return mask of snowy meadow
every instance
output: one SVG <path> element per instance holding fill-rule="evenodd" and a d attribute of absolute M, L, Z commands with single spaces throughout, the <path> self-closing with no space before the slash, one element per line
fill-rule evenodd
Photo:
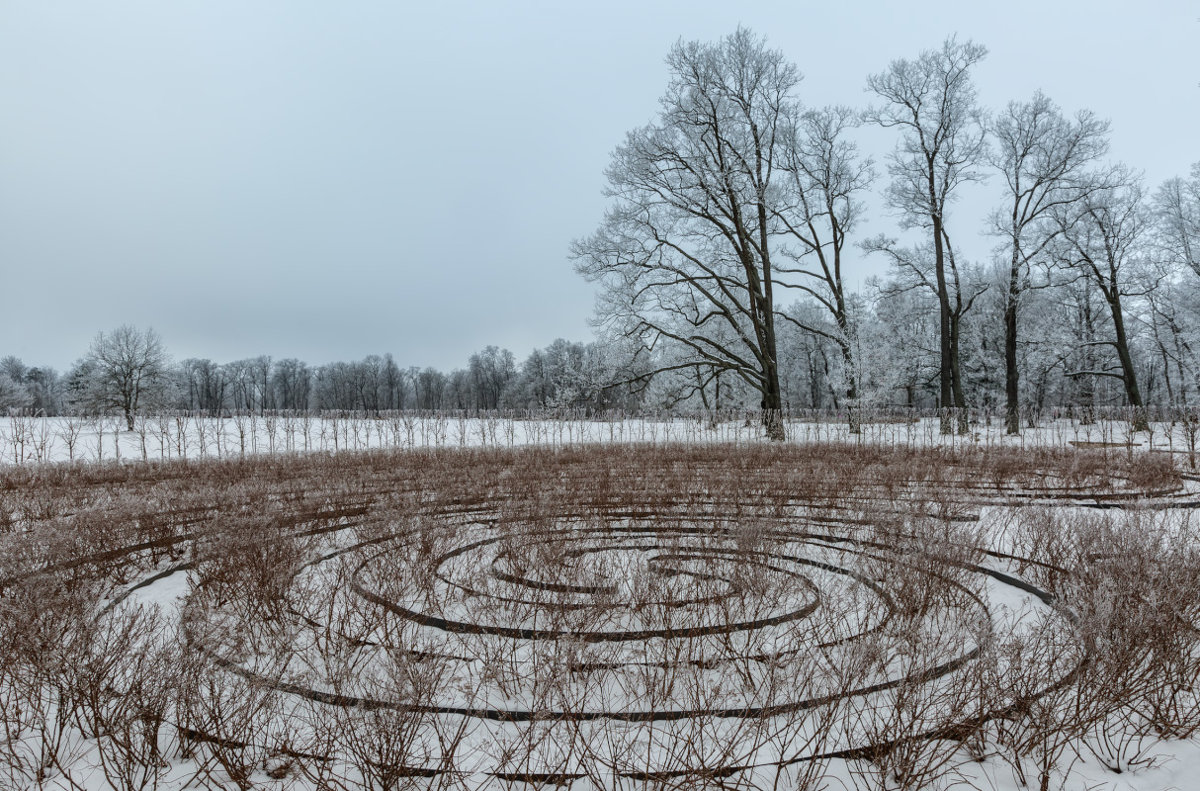
<path fill-rule="evenodd" d="M 47 417 L 28 411 L 12 411 L 0 420 L 0 466 L 56 462 L 122 462 L 245 458 L 249 456 L 352 451 L 466 448 L 571 447 L 595 444 L 756 445 L 762 442 L 763 413 L 743 410 L 688 412 L 641 410 L 637 411 L 533 410 L 230 411 L 219 417 L 206 412 L 167 411 L 138 414 L 131 418 L 132 428 L 118 414 L 75 414 Z M 937 410 L 863 408 L 855 411 L 852 425 L 846 410 L 794 410 L 783 416 L 788 442 L 869 444 L 895 448 L 919 447 L 1061 449 L 1069 447 L 1169 453 L 1194 470 L 1200 433 L 1200 410 L 1193 408 L 1104 408 L 1047 410 L 1018 434 L 1007 434 L 1002 410 L 969 410 L 969 428 L 957 433 L 941 431 L 944 415 Z M 1139 413 L 1147 417 L 1145 431 L 1133 429 Z"/>

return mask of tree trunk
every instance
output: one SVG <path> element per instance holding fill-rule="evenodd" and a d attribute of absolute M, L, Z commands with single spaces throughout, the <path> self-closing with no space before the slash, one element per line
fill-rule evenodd
<path fill-rule="evenodd" d="M 1094 352 L 1095 332 L 1095 318 L 1091 309 L 1092 305 L 1090 295 L 1085 292 L 1083 296 L 1081 321 L 1081 333 L 1086 345 L 1083 351 L 1081 368 L 1088 371 L 1096 370 L 1097 365 Z M 1095 405 L 1095 385 L 1094 378 L 1090 376 L 1079 377 L 1079 387 L 1078 400 L 1084 406 L 1083 419 L 1084 424 L 1091 424 L 1093 420 L 1092 416 Z"/>
<path fill-rule="evenodd" d="M 137 391 L 130 385 L 122 395 L 122 408 L 123 416 L 127 426 L 128 431 L 132 432 L 134 429 L 134 414 L 137 409 Z"/>
<path fill-rule="evenodd" d="M 1017 348 L 1019 280 L 1019 270 L 1016 253 L 1014 252 L 1010 273 L 1009 285 L 1004 313 L 1005 331 L 1005 378 L 1006 400 L 1006 434 L 1017 436 L 1020 432 L 1019 387 L 1019 374 L 1017 354 Z"/>
<path fill-rule="evenodd" d="M 932 214 L 936 281 L 939 306 L 939 322 L 940 338 L 939 405 L 941 409 L 941 421 L 940 430 L 942 434 L 953 434 L 950 409 L 954 405 L 951 336 L 951 311 L 945 273 L 945 257 L 942 236 L 942 224 L 940 214 Z M 933 186 L 931 181 L 931 197 L 933 197 Z"/>
<path fill-rule="evenodd" d="M 778 368 L 777 339 L 774 322 L 773 277 L 766 231 L 768 224 L 766 206 L 760 201 L 757 207 L 760 239 L 759 244 L 761 259 L 761 287 L 759 283 L 760 272 L 754 267 L 752 257 L 745 253 L 743 258 L 751 285 L 758 300 L 759 312 L 756 320 L 762 325 L 757 331 L 763 356 L 765 387 L 763 395 L 764 421 L 766 436 L 773 441 L 786 441 L 786 431 L 782 418 L 782 399 Z"/>
<path fill-rule="evenodd" d="M 836 301 L 836 320 L 841 336 L 838 342 L 843 361 L 845 380 L 845 388 L 844 393 L 846 401 L 849 432 L 857 435 L 861 430 L 861 418 L 858 411 L 857 400 L 857 381 L 854 371 L 853 351 L 849 339 L 849 321 L 847 317 L 843 294 L 840 289 L 835 291 Z"/>
<path fill-rule="evenodd" d="M 1128 402 L 1134 411 L 1133 431 L 1144 431 L 1148 429 L 1148 421 L 1140 393 L 1125 330 L 1119 292 L 1114 289 L 1111 294 L 1106 294 L 1112 315 L 1114 325 L 1115 345 L 1122 369 L 1122 377 Z"/>
<path fill-rule="evenodd" d="M 968 431 L 968 418 L 962 380 L 959 351 L 959 341 L 961 316 L 957 311 L 952 314 L 950 328 L 951 332 L 950 341 L 951 354 L 950 359 L 953 404 L 957 420 L 957 430 L 959 434 L 965 435 Z"/>
<path fill-rule="evenodd" d="M 846 380 L 846 385 L 844 390 L 849 432 L 857 435 L 861 430 L 861 416 L 858 409 L 857 400 L 857 381 L 853 369 L 853 358 L 850 346 L 846 343 L 840 343 Z"/>
<path fill-rule="evenodd" d="M 766 436 L 773 441 L 786 441 L 786 430 L 782 417 L 782 401 L 777 364 L 772 354 L 766 367 L 766 389 L 762 397 L 763 420 Z"/>

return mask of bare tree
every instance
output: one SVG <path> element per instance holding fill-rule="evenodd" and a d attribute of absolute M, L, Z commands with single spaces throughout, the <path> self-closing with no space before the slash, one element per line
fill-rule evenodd
<path fill-rule="evenodd" d="M 162 394 L 166 381 L 169 358 L 157 333 L 151 328 L 140 330 L 130 325 L 123 325 L 107 333 L 102 332 L 97 335 L 80 367 L 85 372 L 83 397 L 91 407 L 103 410 L 118 410 L 124 418 L 128 431 L 134 430 L 134 419 L 141 407 Z"/>
<path fill-rule="evenodd" d="M 349 364 L 349 371 L 352 387 L 355 393 L 355 403 L 353 407 L 378 414 L 382 395 L 384 360 L 378 355 L 369 355 L 362 360 Z"/>
<path fill-rule="evenodd" d="M 892 181 L 887 192 L 887 203 L 900 214 L 903 228 L 928 230 L 932 257 L 932 280 L 939 304 L 940 336 L 940 407 L 966 407 L 957 356 L 954 317 L 956 302 L 961 313 L 961 294 L 951 291 L 957 278 L 946 220 L 946 209 L 958 186 L 983 177 L 977 169 L 985 155 L 985 132 L 969 70 L 986 55 L 986 49 L 969 41 L 961 43 L 951 36 L 940 49 L 924 51 L 916 60 L 896 60 L 883 72 L 869 77 L 867 87 L 885 102 L 867 111 L 866 118 L 882 127 L 899 129 L 904 135 L 889 161 Z M 894 242 L 880 238 L 869 249 L 885 250 L 896 247 Z M 941 428 L 945 434 L 952 429 L 946 417 Z"/>
<path fill-rule="evenodd" d="M 482 351 L 471 355 L 468 363 L 471 388 L 474 392 L 476 406 L 483 409 L 495 409 L 499 406 L 502 394 L 516 376 L 516 363 L 511 351 L 491 345 Z"/>
<path fill-rule="evenodd" d="M 589 280 L 602 283 L 601 321 L 650 353 L 663 345 L 677 352 L 651 372 L 699 367 L 731 371 L 760 393 L 767 433 L 773 439 L 784 439 L 775 325 L 775 289 L 780 279 L 774 261 L 775 244 L 782 231 L 773 205 L 783 177 L 781 167 L 796 103 L 791 95 L 802 77 L 780 52 L 767 49 L 763 40 L 743 28 L 716 43 L 677 43 L 666 59 L 672 75 L 657 121 L 630 133 L 614 153 L 607 175 L 611 205 L 599 230 L 571 246 L 577 270 Z"/>
<path fill-rule="evenodd" d="M 1200 389 L 1200 372 L 1196 368 L 1197 358 L 1196 351 L 1190 336 L 1186 312 L 1187 306 L 1195 304 L 1195 291 L 1189 292 L 1185 285 L 1163 272 L 1164 276 L 1155 289 L 1146 294 L 1147 305 L 1150 309 L 1149 326 L 1162 368 L 1168 403 L 1180 407 L 1185 407 L 1190 403 L 1189 380 Z M 1172 375 L 1172 367 L 1175 371 L 1174 381 Z"/>
<path fill-rule="evenodd" d="M 280 359 L 275 365 L 272 376 L 272 386 L 275 402 L 281 409 L 297 411 L 307 409 L 312 385 L 312 373 L 307 364 L 295 358 Z"/>
<path fill-rule="evenodd" d="M 274 409 L 273 396 L 270 386 L 270 378 L 272 363 L 270 355 L 261 355 L 251 360 L 252 364 L 254 387 L 257 392 L 260 416 L 270 409 Z"/>
<path fill-rule="evenodd" d="M 442 409 L 447 382 L 446 375 L 430 366 L 420 370 L 414 367 L 409 369 L 413 383 L 417 409 Z"/>
<path fill-rule="evenodd" d="M 1200 162 L 1192 166 L 1190 179 L 1174 178 L 1164 183 L 1155 194 L 1154 206 L 1162 251 L 1169 263 L 1188 268 L 1200 279 Z"/>
<path fill-rule="evenodd" d="M 209 415 L 219 415 L 225 404 L 227 381 L 224 368 L 207 359 L 187 359 L 181 364 L 178 372 L 180 381 L 181 399 L 186 392 L 186 402 L 189 410 L 198 410 Z"/>
<path fill-rule="evenodd" d="M 408 383 L 406 378 L 394 359 L 391 353 L 384 354 L 383 372 L 384 408 L 388 410 L 404 409 L 407 401 Z"/>
<path fill-rule="evenodd" d="M 786 149 L 782 167 L 786 175 L 786 203 L 774 211 L 797 246 L 789 251 L 796 261 L 794 268 L 777 267 L 781 271 L 804 276 L 796 285 L 825 309 L 835 327 L 832 331 L 798 320 L 794 313 L 787 314 L 789 320 L 806 330 L 832 340 L 838 347 L 843 360 L 844 393 L 849 409 L 851 430 L 858 430 L 854 403 L 858 396 L 850 314 L 843 275 L 843 252 L 848 234 L 852 232 L 862 210 L 858 194 L 869 188 L 874 178 L 872 160 L 860 158 L 856 146 L 845 137 L 855 122 L 855 113 L 847 107 L 833 107 L 805 113 L 799 118 L 794 131 L 795 138 Z"/>
<path fill-rule="evenodd" d="M 1011 102 L 990 126 L 995 143 L 989 159 L 1005 180 L 1005 205 L 992 213 L 991 232 L 1004 239 L 1004 250 L 1009 262 L 1004 295 L 1006 428 L 1008 434 L 1020 433 L 1018 346 L 1018 313 L 1022 295 L 1031 285 L 1031 263 L 1041 256 L 1060 230 L 1050 219 L 1052 211 L 1079 200 L 1105 185 L 1105 180 L 1084 170 L 1107 151 L 1108 124 L 1087 111 L 1079 112 L 1073 121 L 1066 119 L 1052 101 L 1038 91 L 1029 102 Z"/>
<path fill-rule="evenodd" d="M 1115 171 L 1122 184 L 1091 193 L 1074 205 L 1066 206 L 1055 212 L 1063 243 L 1059 252 L 1061 260 L 1091 282 L 1099 291 L 1106 303 L 1112 327 L 1112 339 L 1095 342 L 1113 348 L 1118 359 L 1118 366 L 1068 372 L 1073 377 L 1108 376 L 1122 380 L 1129 405 L 1135 408 L 1135 430 L 1145 430 L 1147 423 L 1126 327 L 1124 298 L 1142 296 L 1150 285 L 1137 283 L 1131 272 L 1139 246 L 1147 230 L 1149 221 L 1140 180 L 1126 170 Z"/>
<path fill-rule="evenodd" d="M 988 288 L 988 283 L 974 267 L 960 266 L 948 238 L 943 248 L 945 268 L 939 273 L 936 263 L 938 256 L 928 243 L 902 247 L 896 240 L 880 236 L 866 241 L 863 249 L 886 254 L 895 269 L 897 277 L 885 290 L 893 293 L 925 288 L 938 299 L 941 328 L 940 339 L 943 353 L 948 340 L 948 357 L 942 354 L 938 380 L 944 388 L 947 370 L 951 376 L 952 401 L 940 400 L 941 407 L 951 404 L 958 409 L 958 426 L 960 433 L 966 433 L 967 427 L 961 355 L 964 317 Z M 948 432 L 950 427 L 949 415 L 943 411 L 942 430 Z"/>

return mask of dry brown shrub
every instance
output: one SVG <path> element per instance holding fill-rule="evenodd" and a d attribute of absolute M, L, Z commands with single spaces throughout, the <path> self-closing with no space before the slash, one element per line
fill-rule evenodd
<path fill-rule="evenodd" d="M 888 660 L 920 671 L 938 658 L 919 636 L 971 607 L 979 585 L 970 572 L 990 548 L 976 517 L 982 504 L 1011 509 L 1010 544 L 990 557 L 1018 555 L 1018 574 L 1053 594 L 1075 617 L 1014 636 L 994 657 L 936 684 L 906 682 L 876 696 L 873 708 L 847 709 L 843 701 L 774 717 L 588 725 L 566 718 L 531 721 L 494 748 L 514 773 L 570 767 L 595 778 L 624 773 L 667 786 L 742 782 L 719 774 L 762 745 L 784 752 L 785 736 L 808 739 L 783 757 L 800 786 L 818 781 L 821 764 L 801 755 L 834 747 L 834 734 L 856 716 L 878 748 L 862 782 L 916 787 L 950 771 L 956 743 L 986 752 L 981 732 L 1020 768 L 1032 761 L 1042 783 L 1084 742 L 1117 769 L 1137 762 L 1148 739 L 1192 734 L 1200 729 L 1196 536 L 1154 513 L 1117 518 L 1053 505 L 1070 500 L 1125 507 L 1138 491 L 1176 492 L 1180 482 L 1167 457 L 1098 451 L 894 450 L 865 444 L 767 447 L 575 446 L 554 451 L 483 449 L 262 457 L 223 461 L 0 470 L 0 615 L 14 627 L 0 634 L 0 696 L 54 699 L 62 706 L 45 710 L 41 757 L 1 755 L 0 767 L 70 766 L 72 728 L 109 733 L 114 778 L 130 788 L 143 781 L 117 768 L 156 754 L 143 714 L 132 706 L 131 668 L 151 678 L 171 648 L 130 650 L 111 666 L 98 660 L 115 641 L 149 646 L 149 620 L 96 619 L 95 602 L 114 588 L 188 559 L 196 585 L 184 613 L 188 640 L 171 705 L 198 761 L 198 783 L 248 785 L 270 757 L 285 752 L 332 787 L 365 777 L 381 789 L 403 783 L 392 767 L 409 762 L 452 770 L 468 718 L 430 717 L 416 705 L 434 665 L 397 656 L 390 685 L 366 690 L 401 702 L 394 708 L 343 707 L 310 701 L 308 734 L 279 726 L 300 709 L 279 689 L 285 660 L 320 688 L 357 696 L 375 659 L 415 640 L 412 626 L 354 593 L 359 545 L 382 556 L 359 580 L 386 601 L 414 594 L 434 613 L 467 606 L 479 620 L 534 623 L 542 629 L 619 629 L 632 611 L 650 627 L 672 629 L 689 622 L 671 599 L 685 582 L 694 595 L 720 599 L 709 610 L 719 622 L 770 615 L 772 604 L 795 594 L 786 578 L 760 574 L 760 566 L 804 532 L 825 534 L 862 553 L 861 573 L 885 587 L 897 614 L 862 667 Z M 725 635 L 710 642 L 729 655 L 723 693 L 701 686 L 688 640 L 662 640 L 649 647 L 652 661 L 627 674 L 650 709 L 819 694 L 787 680 L 802 658 L 786 659 L 769 672 L 756 634 Z M 606 674 L 589 668 L 621 655 L 565 639 L 549 641 L 544 654 L 520 656 L 502 640 L 483 641 L 478 663 L 489 684 L 545 710 L 571 713 L 595 698 Z M 476 531 L 496 537 L 513 582 L 500 581 L 481 553 L 474 594 L 439 600 L 438 562 Z M 603 585 L 629 571 L 611 558 L 591 561 L 562 539 L 578 534 L 650 548 L 658 556 L 622 599 Z M 1081 639 L 1091 658 L 1080 672 L 1087 685 L 1038 686 L 1039 673 L 1057 673 Z M 834 606 L 795 626 L 796 641 L 814 646 L 840 628 Z M 559 586 L 595 586 L 589 609 L 555 608 Z M 85 672 L 68 672 L 62 650 L 35 650 L 49 641 L 78 649 Z M 31 733 L 29 709 L 6 707 L 3 727 Z M 340 442 L 365 442 L 365 427 L 339 420 Z M 530 589 L 524 603 L 504 602 L 494 595 L 513 583 Z M 405 738 L 389 746 L 369 739 L 381 727 Z M 299 658 L 291 653 L 301 632 L 318 647 Z M 678 772 L 672 779 L 652 774 L 663 754 Z M 33 602 L 59 599 L 56 614 L 35 613 Z M 989 687 L 1011 690 L 1017 705 L 990 694 Z M 966 722 L 946 715 L 954 707 L 973 713 Z M 1004 715 L 985 725 L 982 713 L 998 707 Z M 251 663 L 253 674 L 224 664 Z"/>

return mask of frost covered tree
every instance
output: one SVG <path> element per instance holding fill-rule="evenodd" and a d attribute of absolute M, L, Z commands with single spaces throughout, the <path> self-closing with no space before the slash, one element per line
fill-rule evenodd
<path fill-rule="evenodd" d="M 794 321 L 780 327 L 781 377 L 785 401 L 790 409 L 842 408 L 845 404 L 846 382 L 857 381 L 856 371 L 845 371 L 844 360 L 856 358 L 852 347 L 848 358 L 843 358 L 836 328 L 824 306 L 809 298 L 788 307 L 787 314 Z M 859 424 L 856 417 L 850 424 L 852 428 Z"/>
<path fill-rule="evenodd" d="M 746 28 L 715 43 L 681 42 L 666 57 L 671 76 L 657 120 L 630 132 L 611 157 L 606 194 L 613 200 L 598 231 L 572 245 L 577 271 L 602 287 L 598 308 L 602 324 L 649 350 L 671 346 L 654 372 L 695 368 L 730 372 L 760 393 L 767 435 L 773 439 L 784 439 L 776 328 L 776 291 L 781 281 L 776 252 L 784 229 L 778 219 L 785 153 L 797 107 L 793 94 L 802 76 L 794 66 Z"/>
<path fill-rule="evenodd" d="M 8 373 L 0 370 L 0 415 L 12 410 L 19 410 L 27 407 L 30 399 L 27 391 L 22 383 L 13 379 Z"/>
<path fill-rule="evenodd" d="M 31 368 L 26 373 L 24 384 L 29 397 L 29 408 L 35 413 L 40 413 L 50 416 L 61 414 L 62 409 L 62 394 L 63 381 L 55 368 L 41 366 Z"/>
<path fill-rule="evenodd" d="M 1154 210 L 1159 237 L 1159 246 L 1167 261 L 1191 272 L 1200 279 L 1200 162 L 1192 166 L 1190 179 L 1172 178 L 1162 185 L 1155 195 Z"/>
<path fill-rule="evenodd" d="M 1154 352 L 1160 362 L 1167 403 L 1178 406 L 1189 405 L 1193 392 L 1200 390 L 1200 369 L 1197 365 L 1196 307 L 1200 304 L 1200 284 L 1174 277 L 1169 272 L 1163 277 L 1156 287 L 1147 291 L 1146 301 L 1150 314 L 1148 323 Z"/>
<path fill-rule="evenodd" d="M 18 358 L 11 354 L 0 359 L 0 415 L 12 410 L 16 410 L 28 408 L 31 399 L 25 381 L 28 371 L 27 366 Z"/>
<path fill-rule="evenodd" d="M 990 123 L 994 143 L 989 159 L 1005 181 L 1004 204 L 991 215 L 991 232 L 1004 240 L 1000 253 L 1009 265 L 1003 284 L 1003 299 L 1006 431 L 1012 435 L 1020 432 L 1018 345 L 1018 313 L 1023 296 L 1033 285 L 1033 264 L 1042 257 L 1061 229 L 1051 218 L 1053 212 L 1105 187 L 1106 177 L 1086 170 L 1107 151 L 1108 124 L 1085 110 L 1068 120 L 1048 98 L 1039 92 L 1029 102 L 1012 102 Z"/>
<path fill-rule="evenodd" d="M 1171 178 L 1156 191 L 1152 206 L 1155 237 L 1155 256 L 1158 268 L 1163 274 L 1159 288 L 1147 296 L 1151 310 L 1154 344 L 1163 366 L 1165 384 L 1169 403 L 1189 404 L 1189 382 L 1193 391 L 1200 391 L 1200 242 L 1200 162 L 1192 166 L 1190 178 Z"/>
<path fill-rule="evenodd" d="M 504 405 L 509 407 L 542 408 L 602 409 L 621 402 L 622 390 L 608 387 L 615 377 L 603 344 L 572 342 L 559 338 L 544 349 L 534 349 L 520 365 L 517 375 L 504 391 Z"/>
<path fill-rule="evenodd" d="M 894 284 L 872 281 L 871 286 L 873 310 L 869 321 L 864 322 L 858 364 L 861 370 L 860 381 L 863 389 L 877 404 L 890 404 L 909 408 L 926 407 L 935 401 L 939 369 L 938 340 L 935 295 L 927 290 L 917 291 L 898 288 Z"/>
<path fill-rule="evenodd" d="M 255 361 L 250 358 L 227 362 L 222 366 L 227 384 L 227 390 L 232 408 L 237 411 L 244 412 L 251 412 L 258 411 L 257 380 Z"/>
<path fill-rule="evenodd" d="M 84 359 L 77 364 L 72 380 L 76 398 L 85 408 L 117 412 L 123 416 L 128 430 L 134 430 L 134 418 L 142 408 L 161 399 L 167 388 L 169 357 L 158 334 L 151 328 L 141 330 L 130 325 L 123 325 L 111 331 L 98 333 Z"/>
<path fill-rule="evenodd" d="M 961 434 L 967 430 L 966 411 L 966 373 L 963 366 L 964 319 L 975 305 L 977 299 L 986 292 L 990 284 L 979 269 L 959 262 L 947 236 L 940 256 L 933 245 L 927 242 L 913 245 L 901 245 L 894 239 L 881 236 L 865 241 L 864 249 L 885 254 L 893 268 L 894 276 L 887 286 L 892 291 L 925 290 L 935 297 L 939 322 L 939 393 L 938 406 L 943 409 L 941 427 L 943 433 L 950 433 L 952 424 L 944 407 L 952 405 L 958 408 L 958 429 Z M 940 269 L 938 265 L 939 256 L 943 262 Z M 950 399 L 945 398 L 949 386 Z"/>
<path fill-rule="evenodd" d="M 1121 380 L 1128 404 L 1136 409 L 1135 428 L 1146 429 L 1146 419 L 1126 322 L 1127 299 L 1144 295 L 1148 286 L 1136 276 L 1133 270 L 1143 261 L 1138 257 L 1150 223 L 1141 183 L 1132 173 L 1119 171 L 1119 184 L 1092 193 L 1076 203 L 1062 207 L 1055 212 L 1062 241 L 1058 254 L 1063 264 L 1077 272 L 1099 291 L 1105 304 L 1110 332 L 1109 337 L 1091 342 L 1095 346 L 1110 346 L 1118 358 L 1115 366 L 1102 364 L 1069 373 L 1074 377 L 1106 376 Z"/>
<path fill-rule="evenodd" d="M 985 129 L 969 72 L 986 54 L 986 49 L 969 41 L 962 43 L 951 37 L 938 49 L 925 51 L 915 60 L 894 60 L 884 72 L 868 77 L 867 88 L 883 101 L 866 112 L 866 119 L 883 127 L 897 129 L 903 136 L 890 158 L 889 171 L 892 179 L 886 194 L 887 203 L 898 212 L 904 229 L 919 229 L 927 233 L 928 264 L 919 266 L 938 298 L 940 359 L 939 382 L 940 407 L 966 407 L 957 351 L 957 326 L 954 317 L 966 311 L 947 221 L 947 207 L 961 184 L 983 178 L 980 169 L 985 153 Z M 912 259 L 911 250 L 901 252 L 895 240 L 878 236 L 866 249 L 889 252 L 894 260 Z M 943 418 L 942 432 L 951 432 L 951 423 Z"/>
<path fill-rule="evenodd" d="M 854 408 L 858 395 L 850 298 L 845 285 L 843 254 L 849 237 L 863 212 L 861 196 L 871 185 L 875 176 L 871 159 L 861 157 L 848 134 L 855 124 L 856 114 L 847 107 L 834 107 L 802 113 L 794 125 L 789 145 L 785 147 L 782 168 L 785 174 L 781 205 L 774 212 L 790 238 L 785 253 L 795 262 L 778 266 L 779 271 L 799 276 L 794 285 L 819 305 L 827 321 L 807 321 L 795 310 L 784 315 L 797 326 L 836 344 L 841 360 L 842 387 L 852 431 L 857 430 L 857 412 Z M 812 347 L 825 351 L 822 343 Z"/>

